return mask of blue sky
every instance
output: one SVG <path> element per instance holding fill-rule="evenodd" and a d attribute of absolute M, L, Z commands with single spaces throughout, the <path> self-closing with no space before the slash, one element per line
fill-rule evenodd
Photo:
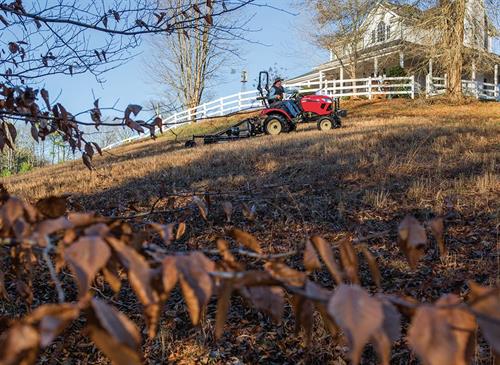
<path fill-rule="evenodd" d="M 285 76 L 294 76 L 308 71 L 314 66 L 327 60 L 328 55 L 325 51 L 310 45 L 303 30 L 304 16 L 292 6 L 293 0 L 266 0 L 270 5 L 283 8 L 287 6 L 293 14 L 264 7 L 250 7 L 245 10 L 247 16 L 252 17 L 249 27 L 257 31 L 248 34 L 248 38 L 254 42 L 242 42 L 240 46 L 242 59 L 235 59 L 229 68 L 223 72 L 221 84 L 209 91 L 214 98 L 241 91 L 240 75 L 242 70 L 247 70 L 249 81 L 246 86 L 246 90 L 251 89 L 253 82 L 259 71 L 275 65 L 286 70 Z M 72 77 L 54 77 L 46 80 L 45 86 L 50 90 L 52 97 L 61 94 L 59 100 L 68 110 L 79 111 L 91 108 L 94 97 L 100 98 L 100 107 L 114 105 L 118 100 L 117 107 L 122 108 L 131 103 L 147 106 L 150 100 L 157 99 L 160 93 L 159 86 L 152 83 L 146 72 L 144 64 L 149 56 L 149 47 L 146 40 L 143 45 L 136 50 L 141 53 L 132 60 L 118 68 L 104 75 L 105 83 L 100 85 L 92 75 L 80 75 Z"/>

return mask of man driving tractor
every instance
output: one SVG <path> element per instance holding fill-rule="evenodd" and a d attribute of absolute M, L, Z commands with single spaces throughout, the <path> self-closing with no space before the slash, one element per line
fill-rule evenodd
<path fill-rule="evenodd" d="M 284 100 L 284 94 L 291 91 L 286 90 L 282 85 L 283 78 L 277 77 L 274 81 L 268 95 L 268 100 L 271 107 L 276 107 L 281 103 L 286 109 L 295 122 L 299 118 L 301 111 L 300 109 L 293 100 Z"/>

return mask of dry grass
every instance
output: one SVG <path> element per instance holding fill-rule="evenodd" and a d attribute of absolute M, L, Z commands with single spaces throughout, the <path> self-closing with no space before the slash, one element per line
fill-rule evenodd
<path fill-rule="evenodd" d="M 302 244 L 305 235 L 319 233 L 332 240 L 345 233 L 362 235 L 389 229 L 392 233 L 388 236 L 370 243 L 382 268 L 384 292 L 412 295 L 424 301 L 435 300 L 443 292 L 465 293 L 468 279 L 486 284 L 498 280 L 497 224 L 500 193 L 498 161 L 500 154 L 500 103 L 472 103 L 462 106 L 426 103 L 422 101 L 393 100 L 372 102 L 361 101 L 344 104 L 350 113 L 341 129 L 323 133 L 305 125 L 298 133 L 188 149 L 169 138 L 135 144 L 116 149 L 104 157 L 95 159 L 96 171 L 88 172 L 80 161 L 54 166 L 2 180 L 10 191 L 32 200 L 53 194 L 73 193 L 75 204 L 107 214 L 128 214 L 128 201 L 138 210 L 147 210 L 162 191 L 212 192 L 227 193 L 223 198 L 215 198 L 211 212 L 213 223 L 205 226 L 199 219 L 190 221 L 187 238 L 177 248 L 214 247 L 213 238 L 225 229 L 218 200 L 231 200 L 236 207 L 235 224 L 256 234 L 268 252 L 288 251 L 291 245 Z M 327 363 L 345 355 L 343 346 L 334 346 L 322 327 L 316 327 L 312 349 L 306 350 L 297 338 L 292 336 L 294 320 L 288 308 L 283 324 L 275 326 L 255 311 L 246 309 L 239 299 L 235 300 L 229 319 L 228 334 L 220 343 L 213 342 L 213 303 L 202 331 L 191 328 L 178 296 L 174 296 L 158 339 L 147 345 L 145 350 L 151 363 L 197 363 Z M 436 250 L 430 249 L 418 270 L 410 271 L 394 244 L 396 226 L 405 214 L 411 213 L 423 221 L 441 212 L 452 203 L 455 214 L 448 223 L 447 239 L 450 255 L 442 261 L 436 258 Z M 243 199 L 256 203 L 259 216 L 257 224 L 250 224 L 242 218 L 238 204 Z M 401 341 L 395 351 L 394 364 L 408 364 L 416 362 Z M 476 364 L 487 364 L 491 359 L 481 346 L 475 360 Z M 153 217 L 161 222 L 177 219 L 174 213 Z M 326 285 L 332 285 L 328 275 L 320 273 L 315 279 Z M 365 285 L 371 284 L 365 271 L 362 279 Z M 176 206 L 185 205 L 185 199 L 177 199 Z"/>
<path fill-rule="evenodd" d="M 80 202 L 95 209 L 102 205 L 114 205 L 131 199 L 148 205 L 149 199 L 157 195 L 162 184 L 184 190 L 236 190 L 267 185 L 288 185 L 293 192 L 311 184 L 316 194 L 320 192 L 334 192 L 379 208 L 397 199 L 399 205 L 402 199 L 412 206 L 438 209 L 446 195 L 472 203 L 477 203 L 475 196 L 487 206 L 498 190 L 498 144 L 500 116 L 500 105 L 495 103 L 475 104 L 458 107 L 435 105 L 420 106 L 418 102 L 398 101 L 391 102 L 353 103 L 346 105 L 352 115 L 345 120 L 345 128 L 324 133 L 314 130 L 312 125 L 301 128 L 308 130 L 277 137 L 263 137 L 235 143 L 204 146 L 193 149 L 184 149 L 182 143 L 168 139 L 138 143 L 113 150 L 103 158 L 96 158 L 96 172 L 88 172 L 79 161 L 53 166 L 4 180 L 10 191 L 30 199 L 37 199 L 51 194 L 72 193 L 81 198 Z M 392 107 L 398 111 L 390 117 L 384 117 Z M 210 127 L 218 128 L 227 121 L 217 121 Z M 471 121 L 474 115 L 482 116 L 482 121 Z M 449 118 L 434 117 L 449 113 Z M 180 132 L 182 136 L 187 135 L 185 130 Z"/>

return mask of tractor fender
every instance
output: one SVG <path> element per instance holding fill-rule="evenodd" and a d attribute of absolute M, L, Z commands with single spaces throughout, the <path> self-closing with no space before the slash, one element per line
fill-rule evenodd
<path fill-rule="evenodd" d="M 270 108 L 262 110 L 259 116 L 262 117 L 266 117 L 272 114 L 278 114 L 282 116 L 288 120 L 288 121 L 292 120 L 292 117 L 285 111 L 281 109 L 275 108 Z"/>

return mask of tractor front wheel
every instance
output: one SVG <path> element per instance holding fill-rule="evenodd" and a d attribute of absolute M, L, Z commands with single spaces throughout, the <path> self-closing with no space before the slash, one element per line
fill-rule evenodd
<path fill-rule="evenodd" d="M 323 118 L 318 121 L 317 126 L 320 131 L 327 131 L 332 129 L 333 127 L 333 123 L 332 119 L 328 118 Z"/>
<path fill-rule="evenodd" d="M 264 122 L 264 130 L 266 134 L 271 135 L 277 135 L 284 131 L 286 122 L 280 115 L 272 115 L 268 117 L 267 117 L 265 121 Z"/>

